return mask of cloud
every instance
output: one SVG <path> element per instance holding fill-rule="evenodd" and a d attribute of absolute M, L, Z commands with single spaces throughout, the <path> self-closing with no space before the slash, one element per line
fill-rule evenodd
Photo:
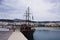
<path fill-rule="evenodd" d="M 43 0 L 46 2 L 55 3 L 57 3 L 55 2 L 60 3 L 60 0 Z"/>
<path fill-rule="evenodd" d="M 56 20 L 60 20 L 59 17 L 60 15 L 58 15 L 60 12 L 60 2 L 59 4 L 60 0 L 5 0 L 1 2 L 0 9 L 0 16 L 1 14 L 0 18 L 6 18 L 14 19 L 15 18 L 24 19 L 23 16 L 24 18 L 24 14 L 28 6 L 30 7 L 30 11 L 32 11 L 29 13 L 32 13 L 34 17 L 34 20 L 38 20 L 43 21 L 48 20 L 46 21 L 50 20 L 48 21 Z M 6 17 L 4 17 L 4 16 L 5 16 Z"/>
<path fill-rule="evenodd" d="M 0 9 L 0 16 L 1 14 L 0 18 L 6 18 L 10 19 L 19 18 L 20 20 L 22 14 L 25 13 L 26 7 L 25 9 L 26 4 L 25 1 L 21 0 L 23 1 L 19 0 L 3 0 L 2 2 L 1 0 Z M 20 15 L 20 18 L 19 17 Z"/>
<path fill-rule="evenodd" d="M 22 0 L 5 0 L 1 1 L 2 3 L 2 5 L 0 5 L 0 12 L 6 12 L 7 10 L 7 12 L 10 11 L 19 11 L 20 10 L 21 12 L 22 8 L 24 10 L 26 5 L 26 1 Z M 2 11 L 2 10 L 3 10 L 4 11 Z"/>
<path fill-rule="evenodd" d="M 48 10 L 49 12 L 59 14 L 60 12 L 60 0 L 48 0 L 46 1 L 52 4 L 53 4 L 52 8 Z"/>
<path fill-rule="evenodd" d="M 52 21 L 52 20 L 57 20 L 58 18 L 57 17 L 60 17 L 58 15 L 60 13 L 60 7 L 59 7 L 60 5 L 59 2 L 60 0 L 54 0 L 52 1 L 52 0 L 47 0 L 47 1 L 46 0 L 30 0 L 30 5 L 32 12 L 34 14 L 35 20 L 51 20 Z M 58 4 L 56 4 L 56 1 Z M 59 4 L 59 5 L 58 4 Z"/>
<path fill-rule="evenodd" d="M 0 11 L 0 19 L 9 19 L 10 17 L 11 16 L 6 13 L 1 13 Z"/>

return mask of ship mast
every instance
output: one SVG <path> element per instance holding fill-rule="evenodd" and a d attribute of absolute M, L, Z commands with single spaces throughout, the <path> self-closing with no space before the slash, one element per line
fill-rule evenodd
<path fill-rule="evenodd" d="M 27 0 L 27 7 L 28 7 L 25 14 L 26 20 L 26 24 L 29 25 L 30 24 L 29 21 L 31 21 L 30 17 L 31 19 L 30 15 L 31 17 L 30 13 L 31 15 L 30 10 L 30 0 Z M 33 20 L 33 15 L 32 18 Z"/>
<path fill-rule="evenodd" d="M 30 17 L 30 8 L 28 7 L 25 14 L 26 20 L 26 24 L 29 25 Z"/>

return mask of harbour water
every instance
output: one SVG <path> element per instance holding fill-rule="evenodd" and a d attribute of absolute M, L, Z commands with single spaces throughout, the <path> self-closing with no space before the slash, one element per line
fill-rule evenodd
<path fill-rule="evenodd" d="M 53 28 L 49 27 L 51 28 L 46 27 L 42 27 L 40 28 L 34 28 L 36 29 L 34 33 L 33 32 L 33 36 L 34 40 L 60 40 L 60 28 Z"/>
<path fill-rule="evenodd" d="M 32 31 L 26 32 L 27 34 L 25 35 L 29 36 L 28 35 L 30 36 L 26 39 L 31 40 L 60 40 L 60 28 L 56 27 L 40 27 L 36 28 L 32 28 L 36 30 L 33 32 Z M 1 29 L 1 28 L 0 27 L 0 29 Z M 5 30 L 5 29 L 4 28 L 4 30 Z M 6 30 L 7 30 L 7 29 L 6 28 Z"/>

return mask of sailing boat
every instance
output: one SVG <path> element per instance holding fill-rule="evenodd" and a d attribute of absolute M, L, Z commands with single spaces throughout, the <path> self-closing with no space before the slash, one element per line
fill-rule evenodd
<path fill-rule="evenodd" d="M 29 22 L 30 20 L 29 18 L 30 16 L 29 6 L 28 9 L 26 12 L 26 24 L 21 25 L 21 30 L 20 30 L 25 36 L 28 40 L 33 40 L 33 34 L 35 30 L 31 29 L 32 26 L 31 26 Z"/>

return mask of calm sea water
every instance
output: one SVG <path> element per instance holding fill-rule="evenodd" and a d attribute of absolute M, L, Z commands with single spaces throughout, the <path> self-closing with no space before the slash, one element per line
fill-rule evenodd
<path fill-rule="evenodd" d="M 60 28 L 49 28 L 43 27 L 45 28 L 41 27 L 43 28 L 35 28 L 36 30 L 33 35 L 34 39 L 35 40 L 60 40 Z"/>

